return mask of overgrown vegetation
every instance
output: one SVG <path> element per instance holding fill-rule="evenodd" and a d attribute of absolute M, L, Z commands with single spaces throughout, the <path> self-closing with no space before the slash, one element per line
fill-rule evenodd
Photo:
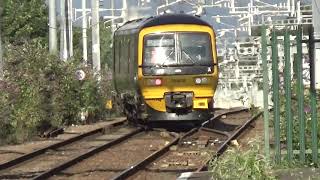
<path fill-rule="evenodd" d="M 110 31 L 105 29 L 101 26 L 101 57 L 102 64 L 101 81 L 98 82 L 96 76 L 93 74 L 91 65 L 85 66 L 81 60 L 81 47 L 79 34 L 75 29 L 74 43 L 76 46 L 74 48 L 75 56 L 64 63 L 56 56 L 52 56 L 48 55 L 48 16 L 45 1 L 39 0 L 4 0 L 3 7 L 3 16 L 1 24 L 2 35 L 4 43 L 5 54 L 4 59 L 5 70 L 4 79 L 0 80 L 0 144 L 9 143 L 19 143 L 29 139 L 53 126 L 60 126 L 83 123 L 87 123 L 105 118 L 105 101 L 110 98 L 111 82 L 106 64 L 110 64 L 111 55 L 110 44 L 111 40 Z M 75 72 L 80 69 L 86 72 L 86 76 L 83 81 L 79 81 L 75 76 Z M 81 114 L 86 116 L 85 122 L 81 120 Z M 87 59 L 91 59 L 90 53 Z M 88 44 L 90 44 L 90 37 Z"/>
<path fill-rule="evenodd" d="M 0 114 L 1 120 L 0 127 L 6 127 L 1 133 L 1 137 L 11 142 L 20 142 L 28 138 L 36 133 L 46 129 L 50 126 L 77 124 L 81 122 L 80 113 L 87 112 L 89 121 L 100 119 L 104 113 L 104 103 L 108 94 L 106 91 L 111 88 L 102 82 L 99 89 L 97 80 L 93 75 L 90 69 L 80 65 L 75 59 L 67 62 L 61 62 L 57 57 L 47 56 L 47 49 L 35 44 L 25 44 L 17 47 L 10 45 L 7 49 L 5 78 L 0 96 L 1 104 L 1 110 Z M 76 80 L 75 73 L 79 69 L 86 71 L 86 79 L 83 81 Z"/>
<path fill-rule="evenodd" d="M 310 96 L 310 92 L 308 88 L 307 87 L 304 91 L 304 107 L 305 129 L 305 137 L 306 149 L 311 149 L 312 141 L 311 135 L 312 129 L 311 115 Z M 300 149 L 299 145 L 300 143 L 300 123 L 299 121 L 297 111 L 298 113 L 298 101 L 295 91 L 296 93 L 296 86 L 294 85 L 293 84 L 292 91 L 293 94 L 291 100 L 292 100 L 291 109 L 293 117 L 292 122 L 293 120 L 293 149 L 297 149 L 296 150 Z M 280 132 L 281 140 L 282 142 L 286 142 L 287 138 L 287 122 L 285 104 L 285 99 L 284 92 L 282 92 L 283 94 L 280 98 L 280 127 L 281 131 Z M 317 118 L 317 126 L 318 130 L 317 132 L 318 140 L 318 144 L 320 144 L 320 130 L 319 132 L 320 126 L 320 114 L 319 116 L 320 108 L 319 103 L 318 103 L 317 110 L 318 113 Z M 311 154 L 307 154 L 307 164 L 311 164 L 312 160 Z M 317 92 L 318 97 L 317 102 L 320 100 L 319 97 L 320 91 Z"/>
<path fill-rule="evenodd" d="M 37 40 L 44 44 L 48 42 L 47 36 L 49 27 L 48 26 L 48 10 L 46 5 L 43 0 L 3 0 L 3 4 L 0 5 L 3 6 L 2 22 L 1 22 L 3 37 L 4 41 L 7 42 L 19 44 L 28 41 L 32 41 Z"/>
<path fill-rule="evenodd" d="M 244 151 L 239 149 L 233 148 L 226 151 L 223 156 L 218 159 L 213 159 L 210 163 L 210 170 L 213 174 L 213 179 L 223 179 L 230 180 L 236 179 L 240 180 L 257 179 L 262 179 L 266 180 L 271 179 L 276 179 L 271 173 L 271 167 L 268 163 L 265 158 L 261 153 L 258 143 L 255 141 L 249 142 L 250 147 L 248 151 Z"/>

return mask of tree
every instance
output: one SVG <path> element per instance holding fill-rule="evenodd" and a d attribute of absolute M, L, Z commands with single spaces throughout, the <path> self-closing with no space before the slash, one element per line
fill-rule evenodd
<path fill-rule="evenodd" d="M 101 69 L 109 68 L 110 69 L 112 65 L 112 50 L 111 43 L 112 45 L 111 29 L 107 27 L 105 27 L 104 23 L 100 22 L 100 47 L 101 65 Z M 73 40 L 74 45 L 75 57 L 82 57 L 82 29 L 79 27 L 74 27 L 73 32 L 73 36 L 74 42 Z M 91 44 L 92 38 L 90 34 L 91 28 L 90 28 L 87 35 L 88 35 L 88 61 L 90 65 L 92 63 L 91 58 L 92 60 L 92 42 Z"/>
<path fill-rule="evenodd" d="M 3 21 L 2 30 L 5 43 L 6 42 L 21 42 L 36 39 L 40 40 L 43 44 L 47 42 L 48 30 L 48 11 L 44 0 L 3 0 Z"/>
<path fill-rule="evenodd" d="M 111 46 L 112 40 L 111 34 L 112 36 L 111 28 L 106 28 L 103 23 L 100 26 L 100 38 L 101 48 L 100 46 L 101 52 L 101 67 L 103 68 L 107 68 L 105 67 L 111 68 L 112 64 L 112 50 Z"/>

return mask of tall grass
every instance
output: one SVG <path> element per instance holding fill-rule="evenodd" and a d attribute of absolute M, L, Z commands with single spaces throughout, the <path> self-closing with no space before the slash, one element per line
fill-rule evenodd
<path fill-rule="evenodd" d="M 271 173 L 271 167 L 268 163 L 265 158 L 260 151 L 260 147 L 256 141 L 253 141 L 248 144 L 250 148 L 246 151 L 241 150 L 237 148 L 232 148 L 228 150 L 224 153 L 222 157 L 210 161 L 209 169 L 213 174 L 213 179 L 221 179 L 232 180 L 230 179 L 245 180 L 252 179 L 263 180 L 276 179 Z"/>

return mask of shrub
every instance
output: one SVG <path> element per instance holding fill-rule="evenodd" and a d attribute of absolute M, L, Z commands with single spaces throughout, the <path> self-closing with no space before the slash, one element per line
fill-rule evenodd
<path fill-rule="evenodd" d="M 88 118 L 90 122 L 98 120 L 104 117 L 104 101 L 109 97 L 110 82 L 99 84 L 92 72 L 90 67 L 86 67 L 79 62 L 73 59 L 66 62 L 60 61 L 57 57 L 48 55 L 46 47 L 42 47 L 39 43 L 34 42 L 32 43 L 27 43 L 17 46 L 8 45 L 5 61 L 5 78 L 2 84 L 9 84 L 1 88 L 0 99 L 0 128 L 5 130 L 0 132 L 0 137 L 2 142 L 21 142 L 37 134 L 42 132 L 52 126 L 58 126 L 83 123 L 80 117 L 80 112 L 87 112 Z M 75 72 L 80 69 L 86 71 L 86 78 L 82 81 L 77 80 L 75 76 Z"/>

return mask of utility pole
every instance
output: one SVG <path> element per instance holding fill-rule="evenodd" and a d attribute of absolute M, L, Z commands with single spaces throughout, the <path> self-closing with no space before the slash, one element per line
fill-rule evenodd
<path fill-rule="evenodd" d="M 60 59 L 64 61 L 66 61 L 68 57 L 67 43 L 66 30 L 66 24 L 65 7 L 65 1 L 67 0 L 61 0 L 60 3 L 60 18 L 61 16 L 60 23 Z"/>
<path fill-rule="evenodd" d="M 57 29 L 56 22 L 56 7 L 55 0 L 49 0 L 49 50 L 50 54 L 56 54 L 57 52 L 57 32 L 56 27 Z"/>
<path fill-rule="evenodd" d="M 4 1 L 0 0 L 0 5 L 1 3 L 0 10 L 0 80 L 2 80 L 4 75 L 3 66 L 4 66 L 3 59 L 2 43 L 1 32 L 2 16 L 2 10 L 3 12 L 2 6 L 3 2 Z"/>
<path fill-rule="evenodd" d="M 83 47 L 83 58 L 84 64 L 88 65 L 87 64 L 87 26 L 86 9 L 86 0 L 82 0 L 82 31 Z"/>
<path fill-rule="evenodd" d="M 3 67 L 3 63 L 4 65 L 3 60 L 2 45 L 1 30 L 1 26 L 0 29 L 0 80 L 2 80 L 4 75 L 3 72 L 4 74 Z M 0 18 L 1 20 L 1 16 L 0 14 Z"/>
<path fill-rule="evenodd" d="M 92 20 L 92 53 L 93 69 L 96 75 L 98 75 L 98 80 L 100 79 L 100 75 L 99 75 L 101 67 L 100 60 L 100 46 L 99 27 L 99 0 L 91 0 L 91 4 Z"/>
<path fill-rule="evenodd" d="M 319 20 L 320 16 L 320 1 L 318 0 L 313 0 L 312 5 L 313 22 L 315 39 L 320 39 L 320 24 Z M 316 43 L 315 44 L 315 50 L 314 55 L 315 53 L 314 60 L 314 68 L 318 70 L 315 71 L 315 85 L 317 89 L 320 89 L 320 70 L 319 72 L 320 66 L 320 43 L 318 42 Z"/>
<path fill-rule="evenodd" d="M 123 0 L 122 3 L 123 4 L 121 16 L 123 19 L 123 23 L 127 22 L 129 18 L 128 17 L 128 13 L 127 0 Z"/>
<path fill-rule="evenodd" d="M 67 4 L 66 12 L 67 14 L 67 28 L 68 30 L 67 29 L 68 36 L 67 34 L 68 43 L 69 57 L 73 57 L 73 27 L 72 23 L 73 19 L 72 16 L 73 0 L 66 0 Z"/>
<path fill-rule="evenodd" d="M 113 37 L 114 27 L 114 0 L 111 0 L 111 11 L 112 15 L 111 24 L 111 29 L 112 35 Z"/>

